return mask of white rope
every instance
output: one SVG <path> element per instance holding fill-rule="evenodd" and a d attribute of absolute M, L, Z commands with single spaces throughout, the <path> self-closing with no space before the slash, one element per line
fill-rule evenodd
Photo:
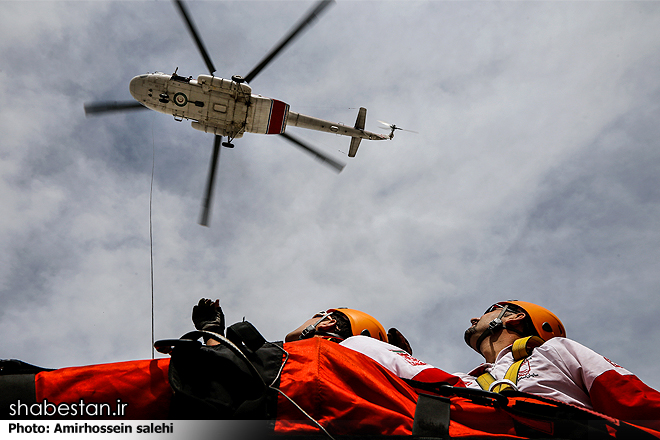
<path fill-rule="evenodd" d="M 155 327 L 154 304 L 154 287 L 153 242 L 152 217 L 152 207 L 153 187 L 155 163 L 155 140 L 153 124 L 153 117 L 152 119 L 152 166 L 149 203 L 149 226 L 150 248 L 150 263 L 151 285 L 151 345 L 152 359 L 155 359 L 155 351 L 154 347 L 155 339 Z"/>

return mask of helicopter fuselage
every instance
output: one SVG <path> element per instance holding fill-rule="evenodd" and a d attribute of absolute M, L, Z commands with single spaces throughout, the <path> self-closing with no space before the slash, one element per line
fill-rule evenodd
<path fill-rule="evenodd" d="M 191 77 L 183 77 L 176 74 L 153 73 L 136 76 L 130 81 L 130 92 L 133 98 L 149 109 L 174 116 L 176 120 L 190 119 L 192 127 L 201 131 L 227 137 L 231 140 L 242 137 L 245 132 L 264 134 L 283 134 L 287 125 L 372 140 L 386 140 L 389 136 L 368 132 L 361 128 L 355 128 L 289 111 L 289 105 L 281 101 L 253 94 L 250 86 L 244 83 L 209 75 L 199 75 L 196 80 Z"/>

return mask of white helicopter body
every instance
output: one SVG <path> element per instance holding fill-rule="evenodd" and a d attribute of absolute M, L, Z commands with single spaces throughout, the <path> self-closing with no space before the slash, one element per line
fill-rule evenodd
<path fill-rule="evenodd" d="M 351 127 L 300 114 L 289 110 L 289 105 L 281 101 L 253 94 L 250 85 L 209 75 L 200 75 L 195 79 L 183 77 L 176 74 L 153 73 L 134 77 L 130 83 L 130 92 L 134 99 L 149 109 L 171 115 L 178 120 L 192 120 L 191 127 L 204 132 L 227 137 L 231 140 L 242 137 L 245 132 L 263 134 L 284 134 L 287 125 L 343 135 L 358 139 L 379 140 L 386 140 L 390 137 L 363 130 L 366 117 L 366 109 L 361 109 L 355 126 Z"/>

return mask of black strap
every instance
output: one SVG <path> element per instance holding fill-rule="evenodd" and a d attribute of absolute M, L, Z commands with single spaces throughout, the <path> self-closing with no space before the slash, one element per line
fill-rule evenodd
<path fill-rule="evenodd" d="M 264 345 L 266 341 L 256 328 L 251 323 L 246 321 L 242 321 L 232 325 L 226 331 L 227 340 L 228 339 L 239 347 L 244 344 L 250 351 L 255 352 Z"/>
<path fill-rule="evenodd" d="M 450 399 L 442 397 L 425 394 L 420 394 L 417 403 L 413 422 L 412 435 L 414 437 L 436 438 L 441 439 L 447 438 L 449 433 L 450 415 Z"/>

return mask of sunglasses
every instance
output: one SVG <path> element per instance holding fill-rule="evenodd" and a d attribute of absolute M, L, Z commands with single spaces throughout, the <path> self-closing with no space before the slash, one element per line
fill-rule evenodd
<path fill-rule="evenodd" d="M 505 305 L 499 304 L 493 304 L 486 310 L 484 314 L 485 314 L 501 309 L 505 307 Z"/>

